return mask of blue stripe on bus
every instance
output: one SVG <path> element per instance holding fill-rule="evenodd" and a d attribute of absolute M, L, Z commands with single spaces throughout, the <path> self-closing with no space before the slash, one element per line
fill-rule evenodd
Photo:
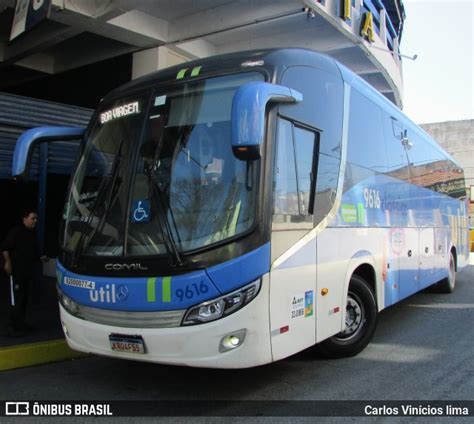
<path fill-rule="evenodd" d="M 181 310 L 210 299 L 220 296 L 220 293 L 204 271 L 198 271 L 182 275 L 172 276 L 146 277 L 137 278 L 101 277 L 76 274 L 65 269 L 59 262 L 57 266 L 62 274 L 59 284 L 61 291 L 79 304 L 97 308 L 128 311 L 148 311 Z"/>
<path fill-rule="evenodd" d="M 210 268 L 207 271 L 210 278 L 221 293 L 226 293 L 238 288 L 257 279 L 270 270 L 270 243 L 266 243 L 260 247 L 242 256 Z"/>

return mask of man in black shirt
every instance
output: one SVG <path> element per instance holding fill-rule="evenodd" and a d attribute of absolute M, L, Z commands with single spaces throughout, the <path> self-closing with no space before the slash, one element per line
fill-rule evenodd
<path fill-rule="evenodd" d="M 46 261 L 46 257 L 39 257 L 38 252 L 35 229 L 38 218 L 37 213 L 33 210 L 29 209 L 22 213 L 22 224 L 11 229 L 8 234 L 1 247 L 2 253 L 4 260 L 4 269 L 7 275 L 12 277 L 13 282 L 10 295 L 11 299 L 11 310 L 9 323 L 7 329 L 9 335 L 19 336 L 23 335 L 28 328 L 25 322 L 26 310 L 30 288 L 34 277 L 35 266 L 39 259 Z"/>

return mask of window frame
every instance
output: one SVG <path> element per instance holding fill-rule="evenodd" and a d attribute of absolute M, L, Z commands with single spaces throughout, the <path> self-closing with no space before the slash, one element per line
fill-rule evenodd
<path fill-rule="evenodd" d="M 291 119 L 285 116 L 278 115 L 277 120 L 277 130 L 275 146 L 273 182 L 273 216 L 278 215 L 286 215 L 298 217 L 314 216 L 315 199 L 316 195 L 317 176 L 319 161 L 321 131 L 298 121 Z M 276 172 L 278 161 L 280 142 L 280 126 L 282 122 L 288 123 L 291 128 L 291 138 L 290 142 L 293 161 L 293 167 L 295 175 L 297 200 L 298 204 L 297 206 L 298 214 L 284 213 L 286 214 L 275 214 L 275 196 L 277 183 Z M 301 182 L 300 175 L 301 162 L 298 164 L 297 141 L 297 129 L 308 132 L 313 135 L 313 142 L 311 166 L 309 176 L 310 180 L 309 197 L 307 210 L 303 212 L 302 193 L 300 186 Z M 313 224 L 314 226 L 314 219 L 312 219 Z"/>

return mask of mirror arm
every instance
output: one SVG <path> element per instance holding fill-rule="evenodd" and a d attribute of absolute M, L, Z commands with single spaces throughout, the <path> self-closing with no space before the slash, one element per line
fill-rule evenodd
<path fill-rule="evenodd" d="M 242 160 L 258 159 L 261 155 L 261 147 L 264 141 L 265 129 L 265 114 L 268 103 L 297 103 L 302 101 L 303 97 L 301 93 L 288 87 L 264 82 L 250 82 L 241 86 L 235 93 L 233 99 L 231 117 L 231 138 L 232 148 L 235 156 Z"/>
<path fill-rule="evenodd" d="M 85 128 L 75 127 L 37 127 L 26 131 L 20 136 L 15 146 L 14 156 L 13 154 L 12 175 L 14 178 L 21 177 L 27 177 L 29 169 L 29 165 L 35 145 L 39 143 L 58 141 L 71 141 L 80 139 L 84 136 Z"/>

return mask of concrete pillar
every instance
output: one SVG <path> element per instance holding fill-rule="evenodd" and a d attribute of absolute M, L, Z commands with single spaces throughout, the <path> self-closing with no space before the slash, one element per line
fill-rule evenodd
<path fill-rule="evenodd" d="M 380 38 L 385 46 L 387 47 L 387 30 L 386 13 L 385 9 L 381 9 L 380 12 Z"/>
<path fill-rule="evenodd" d="M 165 47 L 157 47 L 150 49 L 144 50 L 133 54 L 132 79 L 135 79 L 157 70 L 162 69 L 168 66 L 167 63 L 168 49 Z"/>
<path fill-rule="evenodd" d="M 398 37 L 395 37 L 393 40 L 393 55 L 395 62 L 402 72 L 401 66 L 402 68 L 402 64 L 401 59 L 399 55 L 399 41 Z"/>
<path fill-rule="evenodd" d="M 152 72 L 183 63 L 190 60 L 190 58 L 163 46 L 162 47 L 158 47 L 141 51 L 133 54 L 132 79 L 138 78 Z"/>

